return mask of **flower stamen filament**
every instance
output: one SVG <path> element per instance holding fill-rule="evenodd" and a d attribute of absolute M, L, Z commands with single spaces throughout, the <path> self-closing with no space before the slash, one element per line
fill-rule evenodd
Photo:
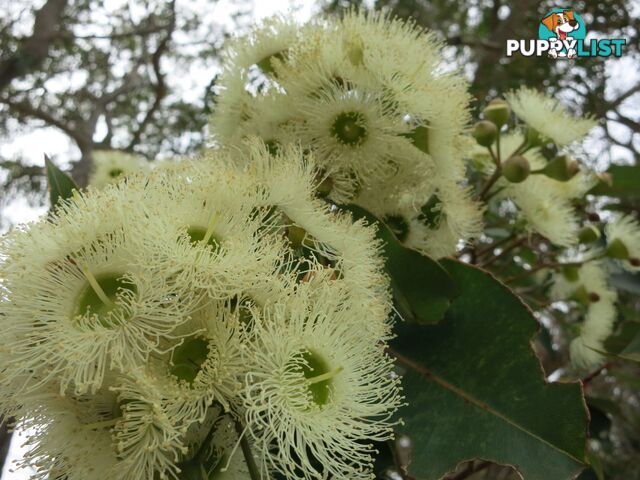
<path fill-rule="evenodd" d="M 306 380 L 308 384 L 314 384 L 322 382 L 331 379 L 343 371 L 344 367 L 338 367 L 323 374 L 308 378 Z"/>
<path fill-rule="evenodd" d="M 104 304 L 110 308 L 114 308 L 115 304 L 106 294 L 103 289 L 100 285 L 96 278 L 89 269 L 86 264 L 82 266 L 81 270 L 86 279 L 98 297 Z"/>

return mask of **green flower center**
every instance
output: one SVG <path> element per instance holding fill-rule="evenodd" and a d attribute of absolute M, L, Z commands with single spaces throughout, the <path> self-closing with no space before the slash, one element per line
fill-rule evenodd
<path fill-rule="evenodd" d="M 389 215 L 384 218 L 384 221 L 389 228 L 394 234 L 400 242 L 404 242 L 408 236 L 409 232 L 409 225 L 405 219 L 400 215 Z"/>
<path fill-rule="evenodd" d="M 417 126 L 414 130 L 407 134 L 402 135 L 407 138 L 411 141 L 414 146 L 423 152 L 429 154 L 429 128 L 425 126 Z"/>
<path fill-rule="evenodd" d="M 268 75 L 274 75 L 275 73 L 274 65 L 273 60 L 285 61 L 284 60 L 286 56 L 286 51 L 281 51 L 270 55 L 257 62 L 256 64 L 262 71 L 264 73 Z"/>
<path fill-rule="evenodd" d="M 194 337 L 185 340 L 182 344 L 178 345 L 173 351 L 172 356 L 172 365 L 170 368 L 170 373 L 179 379 L 192 384 L 209 354 L 209 342 L 205 339 L 201 337 Z"/>
<path fill-rule="evenodd" d="M 118 168 L 111 169 L 108 173 L 111 178 L 116 178 L 122 175 L 124 172 L 123 170 Z"/>
<path fill-rule="evenodd" d="M 315 351 L 305 349 L 298 352 L 295 356 L 295 363 L 292 367 L 300 370 L 306 381 L 306 385 L 312 400 L 317 406 L 324 406 L 329 402 L 332 385 L 332 379 L 342 371 L 342 367 L 331 370 L 327 362 Z"/>
<path fill-rule="evenodd" d="M 209 230 L 211 229 L 198 226 L 189 226 L 187 229 L 187 233 L 193 245 L 203 243 L 206 245 L 210 246 L 213 252 L 217 252 L 220 246 L 220 242 L 218 238 Z"/>
<path fill-rule="evenodd" d="M 331 133 L 343 144 L 351 146 L 356 146 L 362 144 L 367 136 L 366 121 L 365 116 L 358 112 L 343 112 L 336 117 L 331 128 Z"/>
<path fill-rule="evenodd" d="M 272 156 L 276 156 L 279 152 L 281 147 L 279 142 L 276 140 L 269 140 L 264 142 L 265 147 L 268 153 Z"/>
<path fill-rule="evenodd" d="M 442 219 L 441 201 L 437 195 L 433 194 L 428 200 L 421 208 L 421 212 L 418 218 L 428 227 L 432 229 L 438 228 Z"/>
<path fill-rule="evenodd" d="M 117 326 L 118 322 L 114 314 L 122 309 L 122 300 L 125 293 L 134 296 L 137 294 L 137 286 L 129 280 L 124 277 L 124 272 L 118 272 L 106 273 L 95 276 L 86 270 L 84 270 L 85 277 L 87 278 L 87 282 L 78 295 L 74 317 L 81 316 L 88 314 L 95 314 L 99 319 L 101 325 L 108 328 Z"/>

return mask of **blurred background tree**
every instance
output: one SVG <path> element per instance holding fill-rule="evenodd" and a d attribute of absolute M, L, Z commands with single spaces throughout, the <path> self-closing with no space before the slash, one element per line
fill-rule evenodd
<path fill-rule="evenodd" d="M 85 184 L 91 167 L 92 154 L 95 149 L 114 149 L 140 154 L 150 159 L 162 156 L 188 154 L 202 145 L 211 99 L 211 88 L 220 48 L 231 27 L 248 22 L 246 2 L 237 2 L 225 25 L 216 18 L 216 0 L 184 1 L 144 0 L 135 2 L 92 0 L 47 0 L 43 2 L 11 2 L 3 0 L 0 18 L 0 134 L 6 141 L 49 126 L 63 133 L 70 143 L 70 158 L 57 158 L 58 163 L 72 162 L 73 175 L 79 184 Z M 1 210 L 19 195 L 35 205 L 44 203 L 42 170 L 32 165 L 33 159 L 0 158 Z M 46 154 L 51 147 L 43 143 L 40 147 Z"/>
<path fill-rule="evenodd" d="M 0 146 L 20 138 L 43 153 L 51 153 L 50 136 L 37 133 L 59 131 L 68 146 L 53 153 L 54 161 L 70 170 L 80 184 L 86 183 L 95 149 L 116 149 L 145 156 L 148 160 L 195 152 L 204 145 L 208 113 L 215 107 L 214 86 L 221 46 L 229 33 L 246 29 L 259 2 L 240 0 L 218 9 L 223 0 L 34 0 L 27 2 L 0 0 Z M 538 22 L 550 10 L 562 5 L 546 0 L 323 0 L 305 0 L 305 4 L 334 15 L 354 6 L 385 8 L 436 32 L 447 45 L 445 54 L 452 68 L 460 68 L 470 82 L 475 117 L 490 99 L 525 84 L 562 99 L 575 113 L 596 115 L 602 122 L 585 147 L 584 159 L 603 171 L 613 164 L 640 165 L 640 3 L 636 0 L 578 1 L 570 5 L 586 20 L 588 31 L 602 38 L 627 38 L 623 58 L 562 61 L 504 55 L 506 38 L 536 39 Z M 592 450 L 600 466 L 583 473 L 582 480 L 611 478 L 629 480 L 640 479 L 640 373 L 637 366 L 613 361 L 585 384 L 592 421 Z M 36 159 L 6 149 L 0 156 L 0 231 L 5 231 L 18 218 L 16 205 L 43 206 L 46 201 L 46 187 L 40 153 Z M 611 352 L 640 333 L 640 278 L 629 274 L 617 277 L 621 294 L 621 316 L 617 333 L 611 340 Z M 566 346 L 550 321 L 535 345 L 549 376 L 566 362 Z M 516 478 L 512 470 L 476 461 L 462 464 L 450 479 Z M 608 208 L 638 213 L 640 196 L 616 193 Z M 526 246 L 521 245 L 491 264 L 491 271 L 508 271 L 514 255 L 524 255 Z M 9 445 L 0 432 L 0 447 Z M 499 241 L 498 237 L 484 239 L 488 244 Z M 275 2 L 284 7 L 292 5 L 288 2 Z"/>

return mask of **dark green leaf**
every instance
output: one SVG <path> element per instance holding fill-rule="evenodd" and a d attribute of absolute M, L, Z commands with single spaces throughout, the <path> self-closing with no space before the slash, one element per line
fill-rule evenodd
<path fill-rule="evenodd" d="M 603 195 L 617 197 L 627 197 L 632 196 L 636 197 L 640 196 L 640 166 L 633 166 L 611 165 L 607 171 L 611 178 L 611 182 L 601 181 L 588 192 L 594 195 Z"/>
<path fill-rule="evenodd" d="M 77 185 L 69 175 L 62 171 L 45 155 L 45 167 L 47 179 L 49 187 L 50 203 L 52 210 L 61 201 L 69 198 L 73 195 L 73 191 L 78 189 Z"/>
<path fill-rule="evenodd" d="M 408 405 L 400 412 L 406 424 L 398 430 L 410 436 L 414 445 L 410 473 L 420 480 L 436 480 L 455 467 L 461 461 L 478 458 L 515 466 L 526 480 L 572 479 L 584 466 L 587 416 L 580 384 L 548 384 L 544 381 L 540 364 L 533 351 L 530 343 L 537 330 L 537 324 L 532 314 L 512 292 L 488 273 L 474 267 L 451 260 L 441 262 L 460 287 L 461 293 L 453 302 L 443 321 L 433 327 L 399 323 L 397 339 L 392 344 L 391 351 L 404 369 L 403 385 Z"/>
<path fill-rule="evenodd" d="M 634 340 L 640 337 L 640 323 L 635 321 L 625 321 L 618 326 L 614 334 L 608 337 L 604 344 L 604 350 L 609 353 L 614 354 L 619 354 L 626 350 L 630 346 Z"/>
<path fill-rule="evenodd" d="M 640 331 L 636 335 L 627 346 L 619 355 L 622 359 L 630 360 L 636 362 L 640 362 Z"/>
<path fill-rule="evenodd" d="M 452 299 L 457 293 L 457 286 L 451 277 L 438 262 L 416 251 L 403 246 L 386 225 L 364 209 L 353 205 L 344 208 L 350 211 L 356 220 L 364 218 L 367 222 L 378 226 L 378 236 L 384 243 L 384 252 L 386 260 L 386 269 L 391 279 L 391 285 L 397 309 L 404 319 L 424 324 L 433 324 L 441 320 Z"/>

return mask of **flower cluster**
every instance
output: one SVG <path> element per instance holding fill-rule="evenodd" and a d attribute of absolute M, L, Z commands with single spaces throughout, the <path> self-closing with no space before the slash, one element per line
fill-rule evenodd
<path fill-rule="evenodd" d="M 218 106 L 211 120 L 212 140 L 225 147 L 238 147 L 247 136 L 259 136 L 274 152 L 286 145 L 299 143 L 305 151 L 313 152 L 318 164 L 319 190 L 334 202 L 359 204 L 387 222 L 406 245 L 438 257 L 454 253 L 459 243 L 479 234 L 481 227 L 481 209 L 471 198 L 465 183 L 463 157 L 470 143 L 464 137 L 469 120 L 467 87 L 461 76 L 444 71 L 440 45 L 431 34 L 382 14 L 353 10 L 339 20 L 320 21 L 299 27 L 288 20 L 276 17 L 269 20 L 247 37 L 236 40 L 227 51 L 222 75 L 219 81 Z"/>
<path fill-rule="evenodd" d="M 235 447 L 241 441 L 249 444 L 264 479 L 277 470 L 289 478 L 371 478 L 373 442 L 392 437 L 392 415 L 401 403 L 398 382 L 384 348 L 390 333 L 390 300 L 374 229 L 332 210 L 315 196 L 316 167 L 297 150 L 283 148 L 273 157 L 261 143 L 244 144 L 242 152 L 208 152 L 203 159 L 182 161 L 160 166 L 147 175 L 130 174 L 125 181 L 80 193 L 57 208 L 50 218 L 7 234 L 1 245 L 2 394 L 0 400 L 3 415 L 15 417 L 30 433 L 25 463 L 36 468 L 36 478 L 94 479 L 103 478 L 137 479 L 182 478 L 194 469 L 207 471 L 207 478 L 248 478 L 248 464 Z M 246 155 L 247 168 L 238 170 L 236 155 Z"/>
<path fill-rule="evenodd" d="M 495 103 L 485 109 L 485 117 L 496 119 L 500 114 L 504 115 L 504 121 L 498 119 L 498 129 L 504 125 L 512 110 L 525 125 L 501 134 L 493 159 L 488 150 L 497 138 L 498 132 L 495 126 L 491 129 L 486 120 L 478 124 L 474 133 L 480 144 L 474 151 L 473 159 L 478 170 L 488 177 L 496 172 L 495 159 L 501 160 L 500 171 L 502 175 L 495 185 L 496 199 L 512 201 L 529 231 L 538 233 L 551 241 L 555 245 L 567 247 L 577 244 L 580 226 L 572 202 L 583 197 L 588 190 L 596 184 L 597 178 L 595 174 L 579 164 L 565 152 L 548 161 L 541 148 L 549 143 L 561 148 L 581 140 L 595 124 L 593 120 L 574 117 L 558 102 L 531 89 L 523 88 L 506 95 L 507 102 Z M 480 142 L 488 138 L 488 146 Z"/>

